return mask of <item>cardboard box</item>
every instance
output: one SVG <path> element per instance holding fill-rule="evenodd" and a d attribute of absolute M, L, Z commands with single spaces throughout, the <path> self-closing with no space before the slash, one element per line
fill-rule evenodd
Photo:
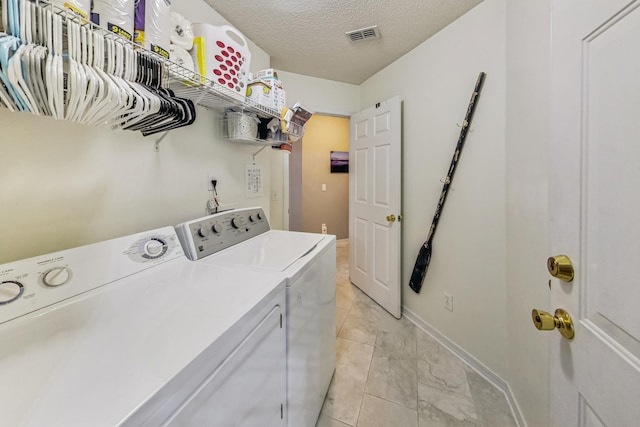
<path fill-rule="evenodd" d="M 274 85 L 273 91 L 274 93 L 274 107 L 279 113 L 282 109 L 282 108 L 286 107 L 286 91 L 281 87 L 283 86 Z"/>
<path fill-rule="evenodd" d="M 271 68 L 267 69 L 266 69 L 255 72 L 252 77 L 254 81 L 261 80 L 278 80 L 277 72 L 273 71 L 275 70 Z"/>

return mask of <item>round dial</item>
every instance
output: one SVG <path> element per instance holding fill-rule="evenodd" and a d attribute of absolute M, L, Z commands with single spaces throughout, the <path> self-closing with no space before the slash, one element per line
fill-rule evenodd
<path fill-rule="evenodd" d="M 23 286 L 20 282 L 14 281 L 4 281 L 0 283 L 0 305 L 8 304 L 14 301 L 19 298 L 22 294 L 24 290 Z"/>
<path fill-rule="evenodd" d="M 43 283 L 48 286 L 55 287 L 60 286 L 66 284 L 70 280 L 71 276 L 71 270 L 67 267 L 62 266 L 58 266 L 50 269 L 43 274 L 42 279 Z"/>
<path fill-rule="evenodd" d="M 209 228 L 205 227 L 200 227 L 198 231 L 198 235 L 203 238 L 208 236 L 209 234 Z"/>
<path fill-rule="evenodd" d="M 249 221 L 253 223 L 254 222 L 256 221 L 256 217 L 255 219 L 254 215 L 250 215 L 249 217 Z"/>
<path fill-rule="evenodd" d="M 145 243 L 144 248 L 144 252 L 148 257 L 153 258 L 160 256 L 163 252 L 165 248 L 165 244 L 161 241 L 156 239 L 152 239 Z"/>
<path fill-rule="evenodd" d="M 222 227 L 218 224 L 214 224 L 211 228 L 214 233 L 218 234 L 222 231 Z"/>
<path fill-rule="evenodd" d="M 258 220 L 262 220 L 263 219 L 262 214 L 258 212 L 256 215 L 257 215 Z"/>
<path fill-rule="evenodd" d="M 240 222 L 237 218 L 233 218 L 232 220 L 231 218 L 231 224 L 233 228 L 238 229 L 240 226 Z"/>

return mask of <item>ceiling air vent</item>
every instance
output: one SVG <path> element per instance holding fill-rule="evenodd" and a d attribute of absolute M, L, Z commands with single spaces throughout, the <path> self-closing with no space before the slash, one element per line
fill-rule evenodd
<path fill-rule="evenodd" d="M 372 26 L 370 27 L 364 28 L 347 32 L 346 34 L 352 42 L 355 42 L 372 39 L 380 39 L 380 34 L 379 30 L 377 26 Z"/>

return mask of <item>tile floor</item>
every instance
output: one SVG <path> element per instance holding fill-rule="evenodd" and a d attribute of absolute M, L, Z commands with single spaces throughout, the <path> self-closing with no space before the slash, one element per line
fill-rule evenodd
<path fill-rule="evenodd" d="M 336 371 L 316 427 L 447 427 L 452 426 L 517 427 L 503 393 L 497 389 L 426 333 L 405 318 L 397 320 L 349 282 L 348 265 L 348 240 L 338 241 L 337 256 Z"/>

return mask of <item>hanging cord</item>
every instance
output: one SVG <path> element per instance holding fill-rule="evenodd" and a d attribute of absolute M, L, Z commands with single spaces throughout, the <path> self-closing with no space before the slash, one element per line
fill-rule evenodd
<path fill-rule="evenodd" d="M 215 208 L 214 213 L 217 213 L 218 211 L 219 205 L 220 205 L 217 193 L 217 189 L 216 188 L 217 184 L 217 180 L 211 180 L 213 195 L 213 199 L 215 204 Z"/>

